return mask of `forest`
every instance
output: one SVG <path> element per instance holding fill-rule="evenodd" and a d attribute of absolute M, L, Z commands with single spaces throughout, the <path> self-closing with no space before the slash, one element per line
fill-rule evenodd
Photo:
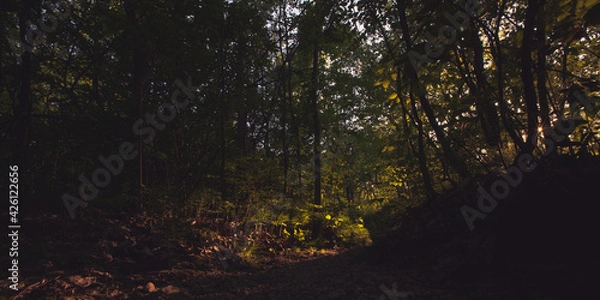
<path fill-rule="evenodd" d="M 600 122 L 600 1 L 596 0 L 245 0 L 6 0 L 0 3 L 0 152 L 2 185 L 8 188 L 2 220 L 9 233 L 1 241 L 5 271 L 0 299 L 558 299 L 589 298 L 599 277 L 600 250 L 595 241 L 599 230 Z"/>

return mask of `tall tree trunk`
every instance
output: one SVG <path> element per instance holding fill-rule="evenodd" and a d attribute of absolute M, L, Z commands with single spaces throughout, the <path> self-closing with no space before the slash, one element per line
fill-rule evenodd
<path fill-rule="evenodd" d="M 417 156 L 419 167 L 422 175 L 425 192 L 428 201 L 432 201 L 435 196 L 435 191 L 433 187 L 433 181 L 427 166 L 427 160 L 425 151 L 424 140 L 424 132 L 422 122 L 419 117 L 415 99 L 411 87 L 410 98 L 413 113 L 413 117 L 417 125 L 418 132 L 417 141 L 417 145 L 418 149 Z"/>
<path fill-rule="evenodd" d="M 318 29 L 315 33 L 313 49 L 311 84 L 311 108 L 313 115 L 313 132 L 314 142 L 313 146 L 314 164 L 314 194 L 313 203 L 316 207 L 321 206 L 322 202 L 321 197 L 321 158 L 320 151 L 321 131 L 320 116 L 318 102 L 319 65 L 319 52 Z M 318 214 L 314 217 L 312 229 L 312 237 L 315 239 L 320 236 L 322 224 Z M 320 212 L 320 209 L 316 208 L 315 212 Z"/>
<path fill-rule="evenodd" d="M 537 98 L 535 88 L 535 83 L 532 69 L 533 65 L 531 57 L 532 47 L 532 42 L 534 39 L 534 33 L 536 22 L 536 16 L 540 6 L 540 1 L 536 0 L 529 0 L 524 21 L 524 26 L 523 39 L 520 52 L 521 64 L 521 76 L 524 92 L 524 97 L 526 105 L 527 117 L 527 134 L 526 147 L 525 151 L 529 153 L 532 152 L 535 145 L 535 139 L 538 128 L 538 115 Z"/>
<path fill-rule="evenodd" d="M 408 111 L 405 105 L 404 100 L 400 99 L 403 117 L 403 126 L 409 142 L 408 144 L 411 151 L 417 158 L 419 169 L 421 173 L 424 185 L 425 194 L 429 202 L 435 197 L 435 191 L 433 187 L 433 181 L 427 167 L 427 159 L 424 144 L 424 132 L 422 124 L 417 112 L 412 83 L 411 85 L 409 98 L 412 106 L 413 117 L 418 131 L 417 142 L 418 151 L 414 149 L 414 144 L 410 136 L 407 118 L 409 118 Z M 400 63 L 395 57 L 394 49 L 385 31 L 383 24 L 378 19 L 377 15 L 373 6 L 369 4 L 368 8 L 372 16 L 377 22 L 389 54 L 394 58 L 394 61 L 397 66 L 396 70 L 397 74 L 401 74 L 402 69 Z M 398 76 L 396 80 L 396 89 L 398 93 L 401 89 L 401 85 L 400 81 L 403 76 Z M 399 94 L 398 98 L 402 98 Z"/>
<path fill-rule="evenodd" d="M 237 127 L 236 142 L 241 155 L 245 155 L 248 150 L 248 137 L 249 133 L 248 120 L 248 114 L 249 108 L 248 99 L 248 84 L 245 84 L 246 73 L 245 75 L 247 41 L 243 37 L 239 42 L 237 57 L 236 67 L 240 69 L 237 70 L 237 80 L 235 80 L 235 90 L 237 97 L 235 97 L 237 106 Z"/>
<path fill-rule="evenodd" d="M 226 176 L 225 171 L 227 145 L 226 140 L 226 119 L 225 90 L 226 86 L 225 81 L 225 64 L 223 35 L 220 33 L 219 40 L 218 60 L 219 62 L 219 89 L 218 93 L 219 101 L 219 109 L 220 117 L 219 121 L 220 137 L 220 195 L 222 202 L 226 199 Z"/>
<path fill-rule="evenodd" d="M 297 197 L 296 199 L 297 203 L 302 203 L 303 195 L 302 167 L 302 139 L 301 135 L 300 122 L 294 108 L 293 94 L 292 77 L 292 66 L 291 63 L 288 69 L 287 85 L 290 106 L 289 107 L 289 113 L 291 120 L 291 129 L 292 129 L 295 141 L 296 154 L 295 161 L 297 169 L 296 169 L 298 181 Z"/>
<path fill-rule="evenodd" d="M 125 12 L 128 19 L 134 26 L 134 32 L 131 32 L 133 42 L 133 89 L 132 93 L 138 104 L 138 114 L 140 119 L 144 119 L 143 108 L 144 99 L 149 89 L 149 85 L 147 81 L 149 76 L 149 59 L 146 46 L 148 42 L 140 37 L 137 31 L 141 28 L 136 15 L 136 9 L 133 1 L 129 0 L 124 2 Z M 141 134 L 138 141 L 139 149 L 139 172 L 138 203 L 139 209 L 143 211 L 143 204 L 142 189 L 144 185 L 144 165 L 143 154 L 144 144 L 142 136 Z"/>
<path fill-rule="evenodd" d="M 283 188 L 282 192 L 286 197 L 287 193 L 288 178 L 289 160 L 289 154 L 288 143 L 287 134 L 288 136 L 287 127 L 287 105 L 288 105 L 286 64 L 288 63 L 288 59 L 284 52 L 282 43 L 280 41 L 279 47 L 280 55 L 282 60 L 280 70 L 280 82 L 279 89 L 281 105 L 282 146 L 283 154 Z M 287 36 L 287 31 L 279 38 L 283 41 L 284 40 L 283 36 Z M 285 8 L 281 8 L 280 14 L 284 15 Z M 287 38 L 285 41 L 287 42 Z"/>
<path fill-rule="evenodd" d="M 409 148 L 417 158 L 419 168 L 423 181 L 425 194 L 429 202 L 435 198 L 435 191 L 433 187 L 433 181 L 427 167 L 427 159 L 425 151 L 423 139 L 424 135 L 422 123 L 418 116 L 414 96 L 411 90 L 409 95 L 413 114 L 414 122 L 416 123 L 418 131 L 417 144 L 418 150 L 415 152 L 413 140 L 410 137 L 410 132 L 407 118 L 409 118 L 407 109 L 403 99 L 399 94 L 402 111 L 403 127 L 408 140 Z M 401 90 L 400 76 L 398 76 L 396 82 L 396 90 L 399 91 Z M 401 74 L 401 70 L 399 66 L 397 68 L 397 74 Z"/>
<path fill-rule="evenodd" d="M 288 176 L 289 162 L 289 154 L 287 134 L 287 96 L 285 92 L 285 75 L 282 83 L 283 87 L 282 95 L 282 120 L 281 118 L 282 126 L 282 137 L 283 159 L 283 191 L 282 191 L 284 195 L 287 195 Z M 283 73 L 285 73 L 285 67 L 283 67 Z"/>
<path fill-rule="evenodd" d="M 302 203 L 302 194 L 303 190 L 302 177 L 302 145 L 300 133 L 300 125 L 298 120 L 293 110 L 293 95 L 292 76 L 293 72 L 291 63 L 292 57 L 288 58 L 289 63 L 287 73 L 286 83 L 289 107 L 289 112 L 291 119 L 291 128 L 295 137 L 296 157 L 298 185 L 298 197 L 292 197 L 291 207 L 289 216 L 292 221 L 295 216 L 296 207 L 296 203 Z M 291 239 L 293 240 L 295 236 L 293 222 L 290 222 L 290 231 Z"/>
<path fill-rule="evenodd" d="M 497 100 L 499 105 L 502 124 L 509 135 L 515 144 L 520 149 L 525 149 L 525 143 L 517 131 L 510 117 L 510 110 L 504 98 L 504 86 L 505 88 L 504 79 L 504 56 L 502 52 L 502 47 L 499 35 L 500 26 L 506 5 L 506 1 L 502 0 L 501 1 L 498 11 L 498 17 L 496 21 L 495 28 L 493 35 L 490 39 L 495 43 L 494 47 L 492 47 L 492 53 L 494 61 L 496 65 L 497 73 L 496 77 L 497 81 Z"/>
<path fill-rule="evenodd" d="M 540 10 L 536 35 L 538 44 L 537 53 L 537 76 L 538 82 L 537 82 L 541 122 L 541 127 L 543 128 L 550 125 L 549 114 L 548 91 L 546 85 L 547 72 L 546 63 L 546 56 L 547 52 L 546 37 L 545 26 L 546 26 L 544 10 L 545 10 L 543 1 L 540 5 Z"/>
<path fill-rule="evenodd" d="M 482 126 L 487 144 L 493 147 L 499 143 L 499 120 L 497 111 L 492 100 L 487 98 L 487 81 L 483 72 L 484 70 L 484 61 L 483 57 L 484 51 L 482 43 L 478 33 L 478 28 L 476 27 L 474 22 L 471 22 L 471 37 L 474 47 L 474 71 L 476 79 L 477 87 L 473 94 L 477 97 L 476 105 L 480 122 Z"/>
<path fill-rule="evenodd" d="M 462 178 L 470 177 L 466 163 L 453 151 L 449 142 L 441 126 L 437 120 L 434 112 L 425 94 L 424 88 L 420 86 L 418 75 L 413 67 L 408 67 L 410 83 L 414 90 L 422 108 L 442 148 L 444 156 Z M 406 6 L 404 0 L 397 0 L 397 4 L 400 16 L 400 22 L 402 34 L 402 38 L 406 45 L 408 54 L 411 51 L 413 47 L 406 15 Z"/>

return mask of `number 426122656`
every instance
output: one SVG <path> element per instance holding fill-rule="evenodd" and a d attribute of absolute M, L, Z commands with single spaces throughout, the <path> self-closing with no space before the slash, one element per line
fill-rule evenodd
<path fill-rule="evenodd" d="M 9 174 L 9 202 L 12 206 L 9 206 L 9 214 L 14 218 L 11 218 L 11 222 L 15 223 L 18 221 L 16 220 L 18 213 L 18 166 L 13 165 L 9 167 L 10 171 Z"/>

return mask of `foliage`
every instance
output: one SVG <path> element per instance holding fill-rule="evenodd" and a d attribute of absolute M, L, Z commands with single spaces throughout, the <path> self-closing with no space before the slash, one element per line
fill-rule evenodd
<path fill-rule="evenodd" d="M 559 145 L 558 153 L 600 155 L 600 104 L 594 103 L 589 111 L 576 106 L 576 92 L 590 99 L 600 96 L 599 60 L 600 38 L 597 20 L 599 1 L 546 1 L 540 8 L 520 1 L 481 2 L 483 13 L 454 29 L 457 36 L 417 72 L 409 64 L 409 52 L 430 53 L 443 41 L 437 39 L 438 30 L 450 22 L 445 14 L 454 15 L 465 10 L 449 1 L 217 1 L 125 1 L 69 1 L 71 14 L 29 52 L 19 53 L 14 46 L 27 30 L 19 24 L 19 18 L 37 18 L 49 12 L 33 0 L 15 10 L 1 11 L 0 136 L 2 158 L 22 165 L 31 201 L 23 202 L 33 210 L 64 214 L 63 194 L 79 195 L 82 174 L 91 180 L 95 170 L 104 167 L 98 156 L 113 156 L 124 142 L 132 143 L 139 155 L 123 162 L 123 167 L 86 207 L 75 208 L 78 217 L 87 209 L 149 213 L 165 224 L 178 219 L 188 227 L 192 220 L 213 220 L 236 225 L 231 240 L 242 239 L 237 250 L 249 252 L 311 244 L 313 218 L 323 223 L 321 245 L 369 244 L 370 239 L 402 225 L 407 210 L 430 200 L 475 174 L 496 172 L 527 148 L 533 129 L 540 133 L 544 126 L 556 125 L 560 117 L 581 116 L 567 144 Z M 184 97 L 179 85 L 191 82 L 189 105 L 175 109 L 172 120 L 166 116 L 172 96 Z M 155 134 L 151 136 L 133 130 L 138 119 Z M 543 147 L 539 140 L 532 145 L 537 156 Z M 158 125 L 147 117 L 159 113 Z M 525 95 L 531 88 L 535 84 L 533 98 Z M 530 54 L 519 50 L 530 44 Z M 525 34 L 533 26 L 532 37 Z"/>

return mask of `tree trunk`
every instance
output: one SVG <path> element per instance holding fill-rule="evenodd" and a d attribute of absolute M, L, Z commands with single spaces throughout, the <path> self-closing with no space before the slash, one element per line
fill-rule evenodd
<path fill-rule="evenodd" d="M 523 84 L 525 104 L 526 104 L 527 118 L 527 129 L 526 152 L 531 153 L 535 145 L 535 138 L 538 128 L 538 115 L 537 98 L 535 88 L 535 83 L 532 70 L 533 65 L 531 57 L 532 47 L 532 42 L 534 39 L 534 32 L 536 21 L 536 15 L 539 9 L 540 2 L 537 0 L 529 0 L 528 3 L 524 25 L 523 39 L 520 52 L 521 64 L 521 77 Z"/>
<path fill-rule="evenodd" d="M 321 130 L 320 120 L 319 116 L 318 95 L 319 67 L 319 50 L 318 33 L 315 31 L 315 38 L 313 46 L 313 55 L 311 83 L 311 107 L 313 115 L 313 130 L 314 142 L 313 146 L 314 164 L 314 194 L 313 203 L 315 206 L 315 211 L 317 214 L 314 218 L 312 229 L 312 236 L 314 240 L 320 235 L 322 225 L 318 213 L 321 210 L 317 207 L 322 205 L 321 196 L 321 159 L 320 152 Z"/>
<path fill-rule="evenodd" d="M 220 182 L 220 198 L 223 203 L 226 196 L 226 153 L 227 149 L 226 134 L 226 114 L 225 91 L 226 87 L 225 76 L 225 46 L 223 34 L 219 34 L 218 65 L 219 63 L 219 88 L 218 92 L 219 102 L 219 114 L 220 148 L 220 174 L 219 178 Z M 221 33 L 224 24 L 221 24 Z"/>
<path fill-rule="evenodd" d="M 450 143 L 447 139 L 445 134 L 441 126 L 436 119 L 435 114 L 426 96 L 423 88 L 419 86 L 420 84 L 418 76 L 415 69 L 411 67 L 408 67 L 409 78 L 411 86 L 416 93 L 422 108 L 442 148 L 444 156 L 462 178 L 468 178 L 469 174 L 466 163 L 452 150 Z M 410 32 L 406 15 L 406 9 L 404 0 L 397 0 L 397 4 L 399 9 L 400 19 L 402 34 L 402 38 L 406 45 L 408 54 L 412 49 L 412 41 L 410 36 Z"/>
<path fill-rule="evenodd" d="M 148 60 L 147 45 L 146 41 L 139 37 L 137 32 L 131 32 L 133 43 L 133 79 L 133 89 L 132 93 L 134 98 L 138 103 L 138 117 L 143 120 L 144 119 L 143 108 L 144 99 L 149 89 L 149 85 L 147 81 L 149 76 L 149 65 Z M 141 134 L 138 141 L 139 151 L 139 174 L 138 201 L 139 209 L 143 211 L 143 203 L 142 190 L 144 183 L 144 167 L 143 154 L 144 144 L 142 136 Z M 129 0 L 124 2 L 124 5 L 127 18 L 135 25 L 136 31 L 140 28 L 136 15 L 136 10 L 132 1 Z"/>
<path fill-rule="evenodd" d="M 302 145 L 300 133 L 300 125 L 298 120 L 293 110 L 294 106 L 293 106 L 292 69 L 292 65 L 291 63 L 292 57 L 288 58 L 289 63 L 287 73 L 286 84 L 288 99 L 291 122 L 291 128 L 295 137 L 296 157 L 298 184 L 298 197 L 292 197 L 291 207 L 289 216 L 291 221 L 290 222 L 290 228 L 289 230 L 292 241 L 295 237 L 293 224 L 293 220 L 295 216 L 296 203 L 302 203 L 302 194 L 303 190 L 302 179 Z"/>
<path fill-rule="evenodd" d="M 282 192 L 285 197 L 287 194 L 288 177 L 289 161 L 288 136 L 287 127 L 287 108 L 288 102 L 286 70 L 287 58 L 283 50 L 283 47 L 280 42 L 280 53 L 282 60 L 280 74 L 280 83 L 279 87 L 281 106 L 281 119 L 282 133 L 283 167 L 283 185 Z"/>
<path fill-rule="evenodd" d="M 433 187 L 433 181 L 427 167 L 427 158 L 425 152 L 423 137 L 424 133 L 422 123 L 418 116 L 416 105 L 412 91 L 410 91 L 410 100 L 412 107 L 413 117 L 418 129 L 418 149 L 416 152 L 411 138 L 407 118 L 409 118 L 407 109 L 403 99 L 399 95 L 402 111 L 403 127 L 408 140 L 409 150 L 417 157 L 419 169 L 421 173 L 423 181 L 425 194 L 429 202 L 435 198 L 435 191 Z M 398 76 L 396 82 L 396 90 L 399 91 L 401 90 L 400 76 Z M 401 74 L 401 69 L 397 66 L 397 74 Z"/>
<path fill-rule="evenodd" d="M 433 187 L 433 181 L 427 166 L 427 159 L 425 151 L 424 140 L 424 132 L 422 123 L 418 115 L 416 104 L 412 90 L 410 93 L 410 99 L 413 113 L 413 117 L 417 125 L 418 132 L 417 143 L 418 148 L 417 157 L 420 171 L 421 171 L 426 196 L 428 201 L 432 201 L 435 196 L 435 191 Z"/>
<path fill-rule="evenodd" d="M 482 42 L 478 34 L 478 28 L 476 27 L 474 22 L 471 22 L 472 26 L 471 38 L 474 46 L 474 71 L 476 79 L 477 87 L 473 94 L 477 97 L 476 105 L 480 122 L 482 126 L 486 141 L 492 147 L 496 146 L 499 142 L 499 121 L 498 114 L 493 102 L 491 99 L 487 99 L 487 81 L 483 73 L 484 69 L 483 48 Z"/>
<path fill-rule="evenodd" d="M 543 2 L 540 5 L 540 12 L 538 20 L 538 25 L 536 33 L 537 43 L 538 41 L 537 58 L 537 76 L 538 80 L 537 84 L 540 109 L 541 125 L 542 128 L 550 125 L 549 114 L 548 92 L 546 85 L 547 70 L 546 65 L 546 56 L 547 52 L 546 37 L 545 26 L 546 26 Z"/>
<path fill-rule="evenodd" d="M 502 1 L 498 11 L 499 18 L 497 18 L 493 37 L 489 38 L 496 43 L 492 49 L 493 58 L 496 65 L 497 73 L 497 96 L 502 124 L 509 135 L 515 144 L 520 149 L 525 149 L 525 143 L 518 133 L 509 115 L 510 111 L 504 97 L 504 55 L 503 57 L 501 42 L 499 36 L 500 25 L 502 20 L 502 16 L 506 5 L 506 1 Z"/>

